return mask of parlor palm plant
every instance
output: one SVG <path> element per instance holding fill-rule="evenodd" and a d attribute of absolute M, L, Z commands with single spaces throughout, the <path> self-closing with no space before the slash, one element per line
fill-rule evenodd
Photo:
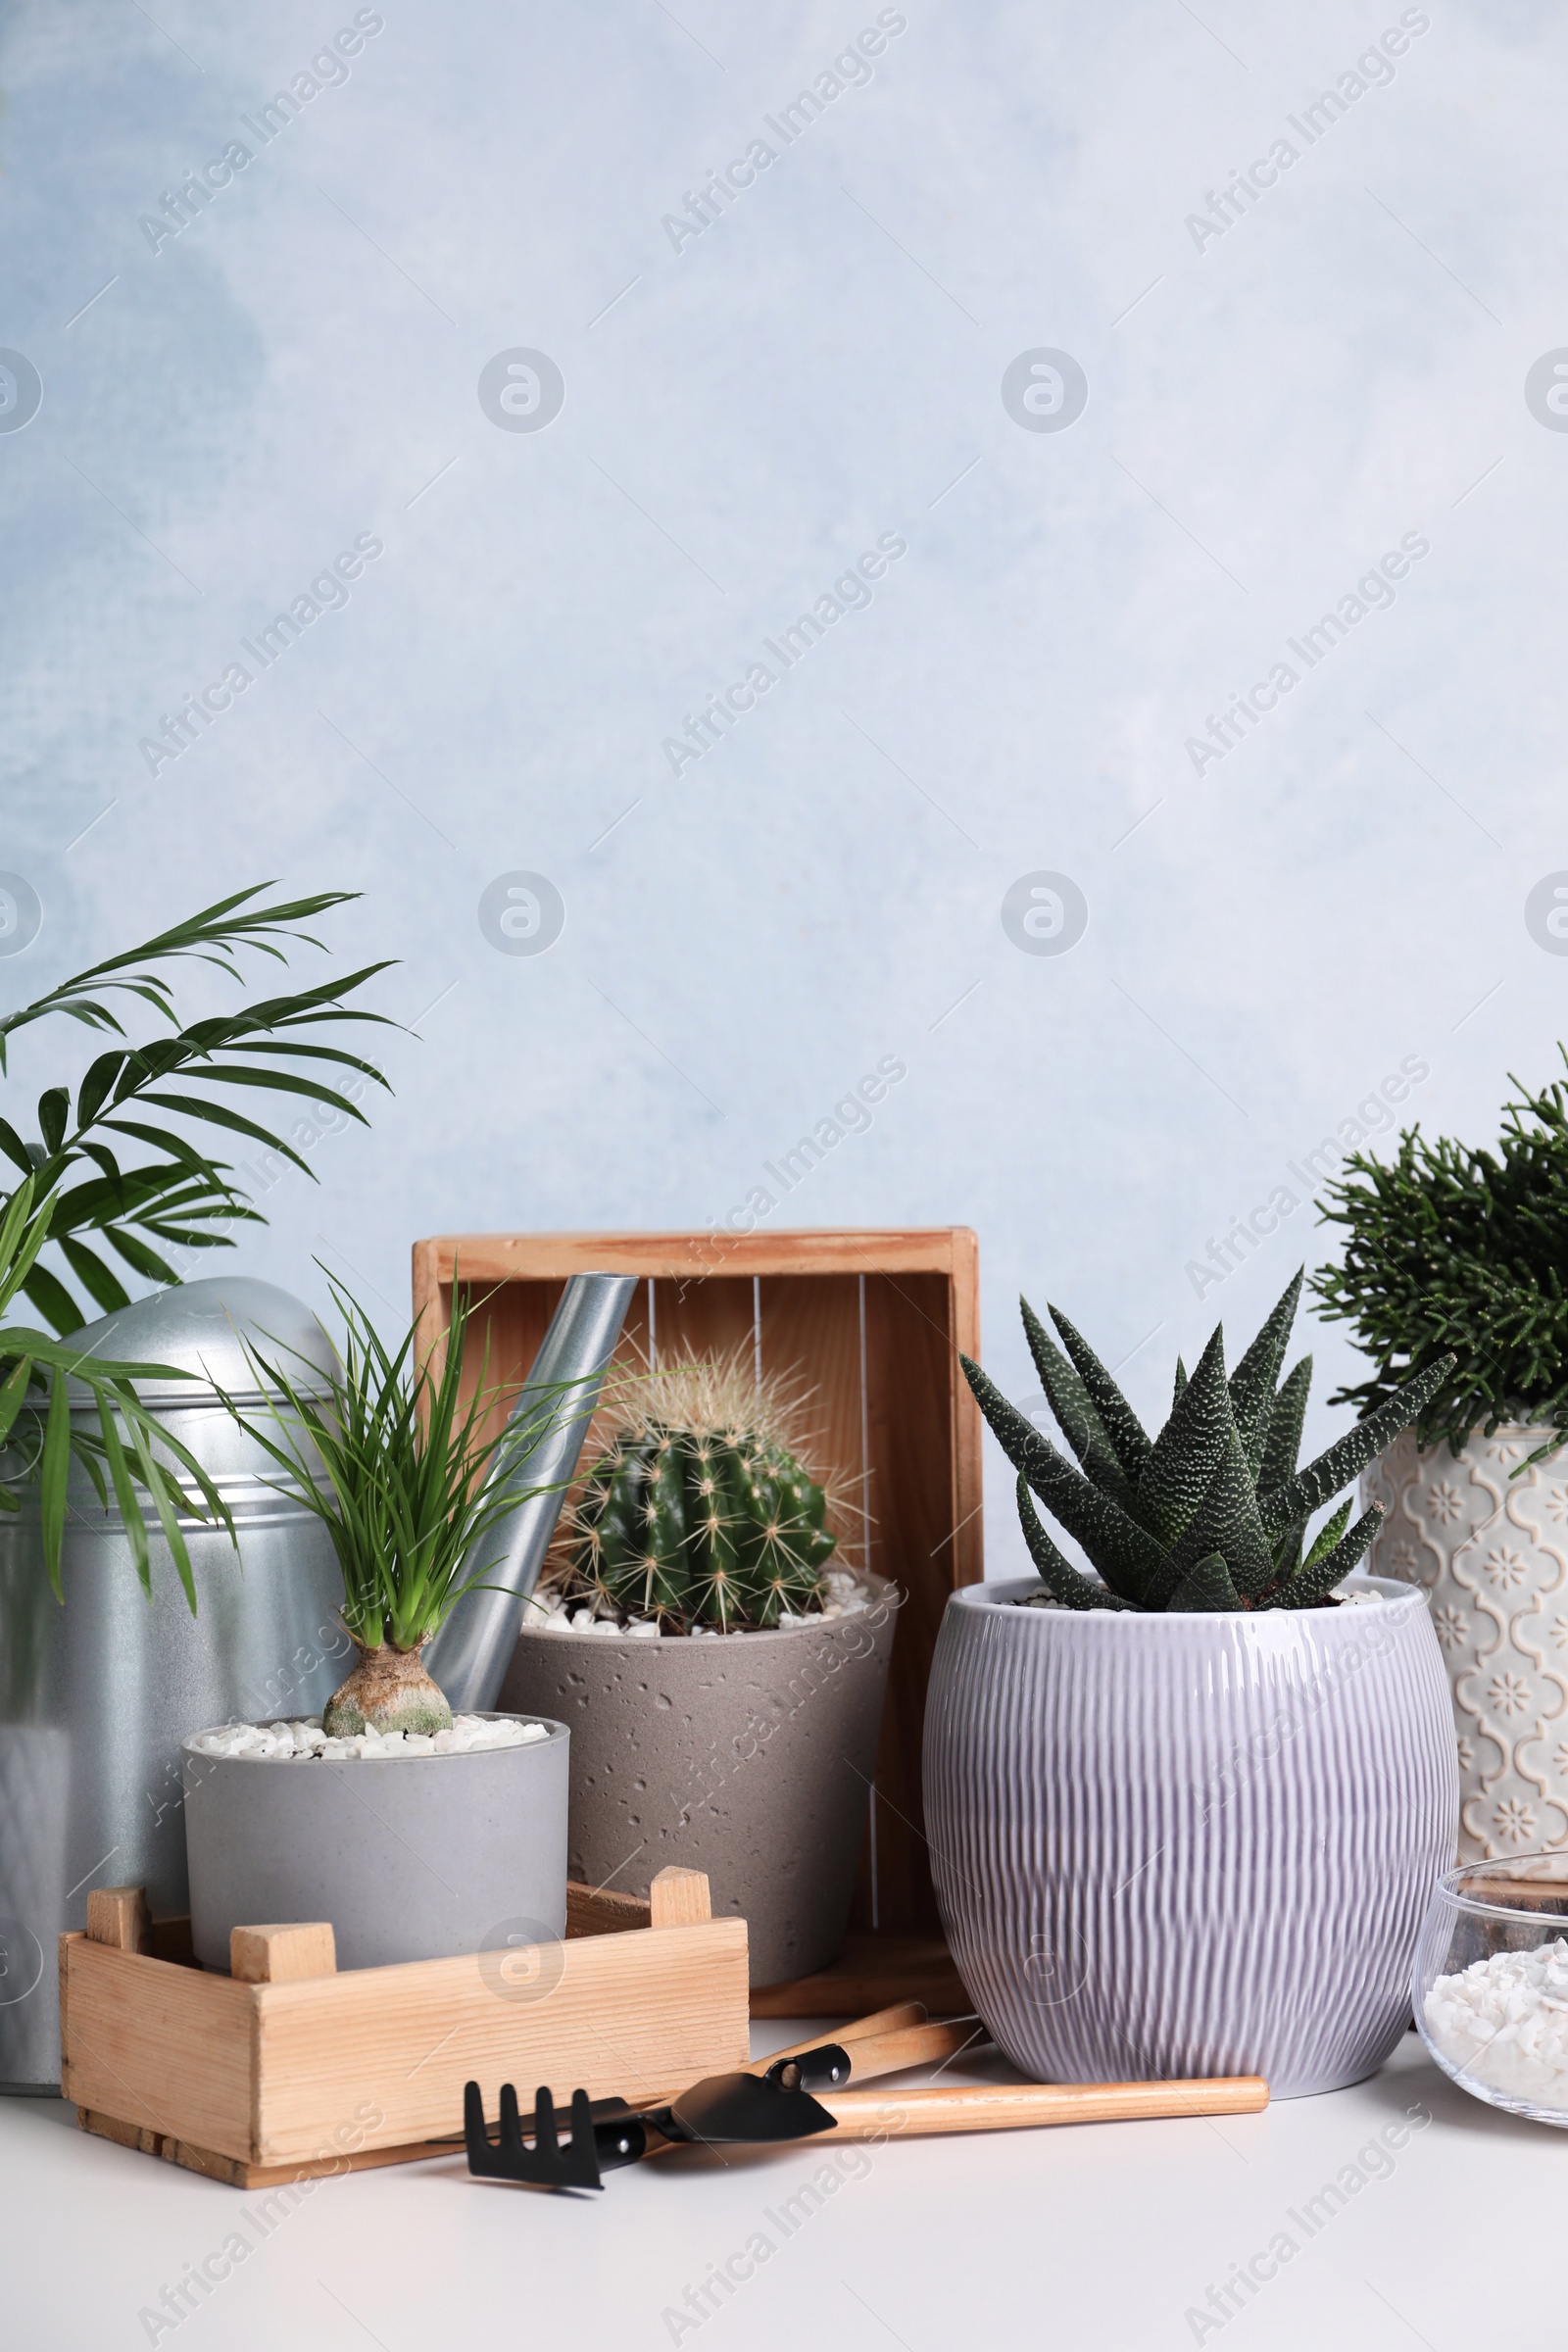
<path fill-rule="evenodd" d="M 1382 1520 L 1376 1503 L 1351 1528 L 1348 1497 L 1307 1545 L 1308 1521 L 1415 1419 L 1452 1368 L 1446 1354 L 1395 1389 L 1377 1408 L 1303 1469 L 1297 1464 L 1312 1367 L 1310 1355 L 1280 1376 L 1303 1280 L 1299 1270 L 1232 1374 L 1226 1377 L 1222 1328 L 1217 1326 L 1190 1379 L 1178 1358 L 1172 1412 L 1159 1436 L 1152 1441 L 1108 1371 L 1059 1309 L 1049 1309 L 1063 1347 L 1055 1346 L 1026 1301 L 1020 1302 L 1032 1354 L 1049 1401 L 1081 1466 L 1075 1469 L 974 1363 L 961 1361 L 981 1409 L 1017 1472 L 1017 1506 L 1031 1556 L 1050 1593 L 1066 1608 L 1161 1612 L 1302 1609 L 1322 1606 L 1364 1555 Z M 1083 1547 L 1102 1582 L 1094 1584 L 1067 1561 L 1037 1517 L 1031 1490 Z"/>
<path fill-rule="evenodd" d="M 35 1141 L 0 1116 L 0 1157 L 18 1173 L 0 1192 L 0 1444 L 11 1443 L 0 1478 L 0 1510 L 14 1513 L 36 1481 L 46 1566 L 58 1596 L 69 1468 L 74 1456 L 104 1501 L 112 1484 L 143 1588 L 150 1591 L 150 1554 L 142 1496 L 150 1497 L 192 1611 L 197 1597 L 178 1513 L 228 1520 L 222 1497 L 192 1455 L 139 1404 L 131 1384 L 138 1376 L 187 1377 L 171 1367 L 107 1361 L 73 1341 L 91 1308 L 107 1313 L 131 1302 L 120 1267 L 145 1284 L 174 1284 L 181 1278 L 169 1253 L 233 1247 L 232 1226 L 266 1223 L 225 1161 L 211 1156 L 196 1139 L 212 1128 L 248 1139 L 314 1175 L 298 1150 L 269 1126 L 236 1108 L 223 1090 L 263 1091 L 325 1103 L 364 1124 L 363 1113 L 326 1080 L 345 1069 L 386 1085 L 375 1064 L 319 1038 L 323 1028 L 384 1018 L 343 1001 L 387 966 L 383 963 L 182 1026 L 175 1010 L 170 967 L 194 958 L 239 980 L 241 950 L 285 962 L 290 946 L 320 944 L 305 926 L 356 894 L 334 893 L 258 906 L 265 884 L 228 896 L 133 949 L 108 957 L 0 1019 L 0 1077 L 7 1076 L 9 1040 L 57 1013 L 114 1041 L 93 1060 L 75 1090 L 53 1084 L 37 1098 Z M 170 1033 L 132 1044 L 110 1001 L 128 998 L 150 1007 Z M 72 1414 L 71 1381 L 82 1384 L 97 1409 L 97 1429 Z M 23 1298 L 49 1329 L 9 1319 Z"/>

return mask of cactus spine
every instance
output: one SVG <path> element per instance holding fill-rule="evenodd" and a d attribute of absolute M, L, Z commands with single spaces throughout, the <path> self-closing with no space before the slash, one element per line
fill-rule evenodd
<path fill-rule="evenodd" d="M 743 1431 L 704 1432 L 666 1427 L 624 1437 L 592 1468 L 577 1514 L 577 1582 L 619 1614 L 684 1628 L 696 1624 L 719 1630 L 774 1627 L 782 1612 L 806 1614 L 820 1594 L 820 1568 L 836 1546 L 823 1525 L 826 1495 L 787 1450 Z"/>
<path fill-rule="evenodd" d="M 825 1524 L 829 1496 L 799 1460 L 780 1383 L 758 1385 L 737 1361 L 682 1364 L 652 1378 L 650 1401 L 591 1466 L 571 1515 L 567 1590 L 592 1600 L 600 1613 L 658 1622 L 670 1631 L 771 1629 L 786 1615 L 807 1615 L 821 1602 L 821 1569 L 837 1546 Z"/>

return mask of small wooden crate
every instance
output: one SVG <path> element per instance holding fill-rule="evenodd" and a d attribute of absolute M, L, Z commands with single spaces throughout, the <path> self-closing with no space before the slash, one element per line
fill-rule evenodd
<path fill-rule="evenodd" d="M 141 1888 L 98 1889 L 88 1896 L 88 1930 L 59 1938 L 64 2090 L 85 2130 L 246 2189 L 454 2152 L 462 2147 L 464 2083 L 476 2080 L 493 2116 L 502 2081 L 514 2082 L 525 2110 L 542 2082 L 563 2105 L 576 2087 L 637 2101 L 668 2098 L 697 2080 L 749 2062 L 746 1922 L 710 1918 L 708 1880 L 699 1873 L 666 1869 L 654 1881 L 649 1903 L 571 1888 L 564 1944 L 336 1973 L 330 1926 L 235 1929 L 230 1943 L 235 1974 L 222 1978 L 175 1958 L 178 1922 L 150 1927 Z"/>
<path fill-rule="evenodd" d="M 854 1993 L 897 1999 L 908 1993 L 946 2009 L 957 1987 L 942 1946 L 922 1825 L 921 1745 L 926 1688 L 938 1631 L 950 1592 L 982 1576 L 980 1418 L 957 1359 L 978 1354 L 978 1261 L 974 1232 L 956 1226 L 929 1230 L 444 1236 L 414 1245 L 414 1300 L 424 1344 L 438 1346 L 449 1324 L 455 1268 L 482 1302 L 467 1328 L 470 1393 L 482 1358 L 507 1401 L 525 1376 L 569 1274 L 598 1269 L 644 1278 L 626 1323 L 621 1359 L 661 1364 L 681 1353 L 752 1348 L 763 1372 L 799 1370 L 813 1393 L 808 1411 L 820 1433 L 816 1452 L 864 1511 L 843 1547 L 847 1558 L 888 1578 L 903 1591 L 877 1766 L 874 1828 L 868 1830 L 852 1925 Z M 831 1983 L 811 1981 L 812 2015 L 832 2011 Z M 807 2014 L 787 2004 L 754 2000 L 758 2014 Z"/>

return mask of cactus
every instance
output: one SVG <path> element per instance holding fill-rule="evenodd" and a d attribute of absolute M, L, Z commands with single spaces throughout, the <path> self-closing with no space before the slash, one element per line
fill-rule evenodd
<path fill-rule="evenodd" d="M 590 1599 L 600 1614 L 657 1622 L 677 1631 L 767 1629 L 821 1605 L 821 1569 L 837 1545 L 824 1524 L 829 1495 L 798 1460 L 782 1383 L 757 1384 L 733 1357 L 717 1365 L 690 1362 L 651 1377 L 648 1402 L 623 1420 L 609 1447 L 589 1469 L 569 1518 L 566 1592 Z"/>
<path fill-rule="evenodd" d="M 1051 1406 L 1082 1467 L 1076 1470 L 968 1358 L 960 1359 L 976 1399 L 1017 1473 L 1018 1510 L 1031 1556 L 1050 1593 L 1066 1608 L 1152 1611 L 1298 1609 L 1323 1605 L 1363 1555 L 1383 1516 L 1376 1504 L 1347 1531 L 1352 1505 L 1348 1497 L 1303 1552 L 1308 1521 L 1414 1419 L 1446 1377 L 1454 1359 L 1446 1355 L 1404 1385 L 1303 1470 L 1296 1467 L 1311 1372 L 1309 1355 L 1278 1379 L 1303 1279 L 1299 1271 L 1228 1380 L 1218 1326 L 1190 1379 L 1178 1359 L 1172 1412 L 1158 1438 L 1152 1442 L 1104 1366 L 1058 1309 L 1049 1309 L 1067 1353 L 1056 1348 L 1025 1300 L 1020 1302 L 1031 1351 Z M 1038 1519 L 1031 1489 L 1082 1546 L 1102 1582 L 1094 1584 L 1068 1562 Z"/>

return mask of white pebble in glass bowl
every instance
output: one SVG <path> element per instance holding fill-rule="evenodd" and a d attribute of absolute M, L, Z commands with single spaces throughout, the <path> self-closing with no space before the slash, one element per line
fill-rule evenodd
<path fill-rule="evenodd" d="M 1411 1994 L 1417 2027 L 1431 2054 L 1457 2084 L 1485 2102 L 1535 2121 L 1568 2129 L 1568 1853 L 1553 1851 L 1466 1865 L 1446 1875 L 1434 1893 L 1417 1947 Z"/>

